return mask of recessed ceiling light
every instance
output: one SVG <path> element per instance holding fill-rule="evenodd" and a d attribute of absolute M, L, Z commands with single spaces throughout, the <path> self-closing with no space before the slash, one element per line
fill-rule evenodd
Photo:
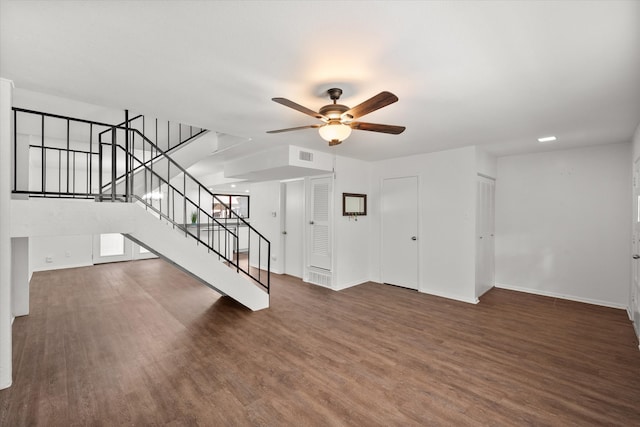
<path fill-rule="evenodd" d="M 251 191 L 248 189 L 246 189 L 245 192 L 248 193 Z"/>
<path fill-rule="evenodd" d="M 549 137 L 544 137 L 538 138 L 538 142 L 542 142 L 540 143 L 547 142 L 552 142 L 557 140 L 558 139 L 554 136 L 547 136 Z"/>
<path fill-rule="evenodd" d="M 237 186 L 235 184 L 231 184 L 230 186 L 231 188 L 235 188 Z"/>

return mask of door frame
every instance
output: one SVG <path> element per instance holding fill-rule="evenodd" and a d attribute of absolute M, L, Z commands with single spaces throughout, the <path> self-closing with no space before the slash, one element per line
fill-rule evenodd
<path fill-rule="evenodd" d="M 378 190 L 379 198 L 377 205 L 380 213 L 379 230 L 379 268 L 378 272 L 381 284 L 383 282 L 383 264 L 382 260 L 383 252 L 383 220 L 382 215 L 383 193 L 383 184 L 385 180 L 390 179 L 408 178 L 415 177 L 416 181 L 417 219 L 416 229 L 417 239 L 417 292 L 423 292 L 422 282 L 421 278 L 423 277 L 422 265 L 420 258 L 422 251 L 422 223 L 423 219 L 422 212 L 422 200 L 421 196 L 422 180 L 422 176 L 419 172 L 412 173 L 410 172 L 405 174 L 401 174 L 385 175 L 380 177 Z"/>
<path fill-rule="evenodd" d="M 632 173 L 632 227 L 631 231 L 632 235 L 632 243 L 631 252 L 632 256 L 640 253 L 640 160 L 640 156 L 633 162 Z M 636 337 L 640 340 L 640 260 L 632 259 L 631 279 L 629 297 L 629 310 L 628 315 L 634 326 Z"/>

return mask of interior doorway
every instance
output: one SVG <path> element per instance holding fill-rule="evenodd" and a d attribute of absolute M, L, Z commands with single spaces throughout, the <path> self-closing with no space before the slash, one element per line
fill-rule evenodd
<path fill-rule="evenodd" d="M 381 193 L 382 239 L 382 267 L 381 276 L 384 283 L 418 290 L 418 180 L 417 176 L 383 179 Z"/>
<path fill-rule="evenodd" d="M 283 235 L 282 239 L 284 251 L 284 273 L 295 277 L 302 278 L 304 265 L 303 248 L 304 224 L 304 180 L 296 180 L 284 182 L 282 191 L 284 195 L 284 214 L 282 231 Z"/>

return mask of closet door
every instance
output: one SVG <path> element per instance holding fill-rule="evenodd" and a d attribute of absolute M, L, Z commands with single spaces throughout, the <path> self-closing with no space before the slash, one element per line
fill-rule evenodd
<path fill-rule="evenodd" d="M 494 286 L 495 280 L 495 187 L 495 181 L 491 179 L 483 177 L 478 177 L 476 188 L 476 200 L 477 204 L 476 215 L 476 296 L 478 297 L 486 292 Z"/>
<path fill-rule="evenodd" d="M 382 262 L 381 276 L 384 283 L 418 290 L 418 180 L 416 176 L 407 177 L 386 179 L 382 180 L 381 197 L 382 231 L 382 246 L 381 250 Z"/>

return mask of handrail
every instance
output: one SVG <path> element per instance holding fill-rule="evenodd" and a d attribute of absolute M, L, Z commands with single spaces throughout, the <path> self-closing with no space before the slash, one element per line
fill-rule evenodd
<path fill-rule="evenodd" d="M 172 184 L 150 168 L 145 166 L 142 166 L 164 184 L 171 188 L 176 193 L 181 196 L 187 201 L 189 201 L 192 205 L 197 206 L 197 204 Z M 237 237 L 236 233 L 232 231 L 224 224 L 214 217 L 208 214 L 208 213 L 198 206 L 197 208 L 204 213 L 204 216 L 215 224 L 223 228 L 233 236 Z M 182 224 L 177 222 L 162 212 L 151 205 L 148 206 L 153 209 L 159 214 L 176 226 L 182 226 Z M 128 156 L 140 164 L 140 160 L 135 157 L 136 156 L 128 152 Z M 131 196 L 148 205 L 144 200 L 143 198 L 134 194 Z M 118 145 L 116 146 L 127 154 L 123 147 Z M 112 145 L 108 143 L 100 143 L 103 145 Z"/>
<path fill-rule="evenodd" d="M 204 245 L 231 266 L 244 273 L 270 292 L 271 244 L 267 238 L 233 210 L 227 203 L 214 194 L 167 153 L 174 148 L 162 149 L 136 127 L 129 127 L 129 123 L 139 117 L 126 121 L 124 126 L 99 122 L 21 108 L 13 107 L 14 170 L 13 193 L 44 197 L 94 198 L 97 202 L 105 199 L 103 179 L 111 185 L 110 200 L 139 201 L 152 211 Z M 29 182 L 24 175 L 17 176 L 18 161 L 28 161 L 30 149 L 41 149 L 35 155 L 41 162 L 41 178 Z M 166 189 L 168 195 L 166 204 L 133 193 L 144 186 L 148 194 Z M 56 125 L 55 130 L 64 131 L 66 126 L 66 138 L 45 132 L 49 127 L 48 117 L 62 122 L 62 126 Z M 26 140 L 18 145 L 18 133 L 40 135 L 41 142 L 33 145 Z M 211 203 L 219 204 L 227 210 L 228 214 L 225 218 L 215 218 L 211 212 Z M 19 129 L 19 113 L 32 114 L 38 117 L 26 122 L 29 127 Z M 196 229 L 188 225 L 187 208 L 196 214 L 200 223 Z M 47 168 L 58 168 L 58 176 L 47 176 Z M 201 129 L 197 134 L 188 133 L 189 137 L 183 143 L 208 130 Z M 105 142 L 103 136 L 111 130 L 112 140 Z M 139 182 L 136 174 L 143 171 L 145 182 Z M 246 250 L 247 255 L 241 264 L 239 253 Z M 142 161 L 134 154 L 142 150 Z M 174 177 L 180 177 L 182 184 L 173 181 Z M 120 166 L 124 166 L 125 173 L 121 175 Z M 77 127 L 75 122 L 89 125 Z M 111 148 L 106 152 L 102 149 L 107 145 Z M 151 157 L 147 161 L 146 152 Z M 124 138 L 120 139 L 124 130 Z"/>
<path fill-rule="evenodd" d="M 75 118 L 67 116 L 60 115 L 49 113 L 32 110 L 16 107 L 12 107 L 12 111 L 34 114 L 42 116 L 55 118 L 90 124 L 109 127 L 113 127 L 113 124 L 104 123 L 90 120 Z"/>
<path fill-rule="evenodd" d="M 270 241 L 243 218 L 236 213 L 222 200 L 214 194 L 168 154 L 154 143 L 137 129 L 119 126 L 113 126 L 112 131 L 112 141 L 108 142 L 100 140 L 100 152 L 103 152 L 102 146 L 112 146 L 112 162 L 117 161 L 113 149 L 116 148 L 126 156 L 129 172 L 126 179 L 115 179 L 113 173 L 111 183 L 111 198 L 114 199 L 116 185 L 125 185 L 125 200 L 135 199 L 139 200 L 166 219 L 192 237 L 223 258 L 238 270 L 244 273 L 256 281 L 268 291 L 270 287 Z M 229 226 L 235 226 L 237 231 L 240 226 L 247 227 L 248 231 L 247 248 L 251 259 L 251 240 L 252 236 L 258 239 L 258 247 L 257 251 L 258 263 L 257 276 L 251 273 L 251 262 L 247 260 L 247 268 L 241 267 L 239 262 L 217 250 L 211 242 L 214 238 L 208 241 L 202 240 L 199 226 L 196 234 L 189 232 L 187 225 L 187 204 L 196 210 L 198 218 L 205 218 L 208 224 L 220 227 L 225 233 L 224 245 L 226 254 L 228 241 L 227 234 L 235 239 L 236 247 L 239 251 L 239 235 L 230 230 Z M 158 152 L 154 159 L 167 160 L 166 169 L 161 170 L 167 172 L 167 178 L 160 175 L 153 167 L 154 163 L 144 162 L 125 149 L 117 140 L 116 130 L 137 134 L 148 146 L 142 151 L 153 151 Z M 133 193 L 134 183 L 134 171 L 141 169 L 151 174 L 150 179 L 145 175 L 145 193 L 150 194 L 166 185 L 167 193 L 166 216 L 162 211 L 162 199 L 160 199 L 160 209 L 155 209 L 152 203 Z M 200 207 L 200 200 L 203 194 L 229 211 L 230 217 L 220 220 L 215 218 Z M 182 176 L 184 190 L 181 191 L 171 183 L 171 167 L 177 175 Z M 175 202 L 176 194 L 183 202 L 181 209 L 183 224 L 175 220 Z M 267 253 L 266 262 L 266 285 L 262 280 L 262 244 L 266 244 Z M 198 203 L 186 195 L 187 184 L 187 177 L 198 195 Z M 170 194 L 173 198 L 173 218 L 168 213 L 171 200 Z M 157 183 L 147 187 L 148 180 L 152 182 L 155 177 Z"/>
<path fill-rule="evenodd" d="M 208 194 L 210 195 L 228 210 L 233 215 L 243 223 L 252 228 L 250 224 L 245 219 L 238 215 L 226 204 L 213 193 L 205 186 L 203 185 L 184 168 L 180 165 L 168 154 L 157 146 L 143 134 L 136 129 L 132 128 L 127 128 L 119 126 L 113 126 L 112 128 L 136 133 L 146 141 L 149 145 L 160 153 L 160 155 L 155 157 L 157 158 L 161 156 L 166 157 L 168 161 L 172 164 L 182 173 L 193 181 Z M 261 233 L 254 229 L 259 236 L 267 240 Z M 105 144 L 111 144 L 109 143 L 105 143 L 101 140 L 98 142 Z"/>
<path fill-rule="evenodd" d="M 177 143 L 172 145 L 170 141 L 170 130 L 171 122 L 167 120 L 167 132 L 168 130 L 167 141 L 168 151 L 174 150 L 176 148 L 190 141 L 194 138 L 208 131 L 207 129 L 201 128 L 195 128 L 200 130 L 195 134 L 193 134 L 193 125 L 189 125 L 190 133 L 188 138 L 182 140 L 181 132 L 183 124 L 178 122 L 179 138 Z M 127 125 L 140 118 L 144 119 L 143 120 L 143 129 L 145 116 L 141 114 L 138 115 L 114 126 L 115 128 L 128 127 Z M 102 135 L 112 130 L 111 128 L 103 131 L 98 134 L 98 138 L 102 138 Z M 158 119 L 156 117 L 156 138 L 158 137 L 157 132 L 157 123 Z M 129 127 L 129 129 L 135 129 L 133 128 Z"/>
<path fill-rule="evenodd" d="M 179 147 L 180 147 L 202 134 L 203 134 L 209 131 L 203 128 L 196 128 L 200 130 L 195 134 L 193 134 L 193 126 L 189 124 L 190 132 L 190 136 L 183 140 L 181 134 L 182 124 L 178 122 L 179 130 L 179 141 L 175 144 L 173 146 L 169 140 L 169 135 L 167 135 L 168 140 L 167 141 L 168 147 L 167 151 L 172 151 Z M 131 130 L 137 130 L 137 133 L 145 137 L 147 141 L 153 142 L 153 141 L 137 129 L 131 127 L 127 125 L 140 118 L 143 118 L 143 130 L 144 128 L 144 122 L 145 116 L 141 114 L 136 116 L 110 128 L 103 131 L 98 134 L 99 141 L 102 141 L 102 136 L 114 129 L 121 129 L 123 128 Z M 159 155 L 142 162 L 147 164 L 156 160 Z M 115 180 L 122 180 L 127 174 L 126 170 L 125 172 L 118 176 Z M 156 138 L 157 136 L 157 118 L 156 120 Z M 167 126 L 169 127 L 171 122 L 167 120 Z"/>

